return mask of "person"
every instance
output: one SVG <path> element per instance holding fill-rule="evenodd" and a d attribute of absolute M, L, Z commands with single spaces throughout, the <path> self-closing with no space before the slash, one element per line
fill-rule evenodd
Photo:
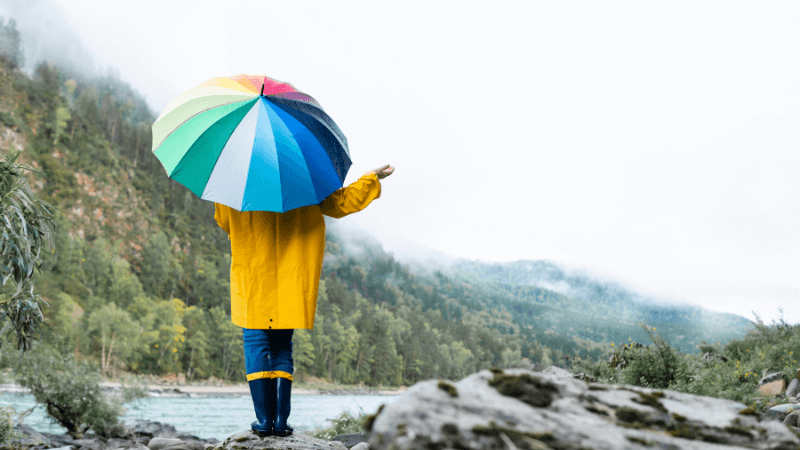
<path fill-rule="evenodd" d="M 239 211 L 219 203 L 215 204 L 215 221 L 230 236 L 232 257 L 230 277 L 232 322 L 243 329 L 246 374 L 257 419 L 250 426 L 260 436 L 289 436 L 293 430 L 287 422 L 290 410 L 293 373 L 292 338 L 294 329 L 313 329 L 316 303 L 325 244 L 325 225 L 323 215 L 340 218 L 364 209 L 381 194 L 381 180 L 394 173 L 394 167 L 387 164 L 363 175 L 355 182 L 334 192 L 319 204 L 302 207 L 282 213 L 263 211 Z"/>

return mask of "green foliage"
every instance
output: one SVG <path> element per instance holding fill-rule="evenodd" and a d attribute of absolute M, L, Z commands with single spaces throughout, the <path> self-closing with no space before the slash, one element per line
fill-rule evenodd
<path fill-rule="evenodd" d="M 14 418 L 16 415 L 16 411 L 11 407 L 0 407 L 0 446 L 7 447 L 11 444 L 12 440 L 18 437 L 18 433 L 15 432 L 14 427 Z"/>
<path fill-rule="evenodd" d="M 714 355 L 708 360 L 697 354 L 684 354 L 669 346 L 664 338 L 651 329 L 648 330 L 654 345 L 645 347 L 635 343 L 618 346 L 606 346 L 600 357 L 595 361 L 578 357 L 570 369 L 575 373 L 584 372 L 595 377 L 599 383 L 626 384 L 669 389 L 692 394 L 734 400 L 750 405 L 761 395 L 755 390 L 762 373 L 784 372 L 788 377 L 794 376 L 798 367 L 796 355 L 800 352 L 800 325 L 789 326 L 782 320 L 767 326 L 757 318 L 757 326 L 740 339 L 733 340 L 724 345 L 702 343 L 703 350 Z"/>
<path fill-rule="evenodd" d="M 92 312 L 87 319 L 86 331 L 95 347 L 100 346 L 101 368 L 102 373 L 106 375 L 115 368 L 117 360 L 132 362 L 132 356 L 142 345 L 141 338 L 143 332 L 138 322 L 134 321 L 127 311 L 119 309 L 115 303 L 108 303 Z"/>
<path fill-rule="evenodd" d="M 170 298 L 174 294 L 176 285 L 183 274 L 183 269 L 177 257 L 173 252 L 169 244 L 167 237 L 162 231 L 151 236 L 143 251 L 138 277 L 146 293 L 151 296 L 162 298 Z"/>
<path fill-rule="evenodd" d="M 347 411 L 343 412 L 340 416 L 331 420 L 331 426 L 327 428 L 316 430 L 309 434 L 313 437 L 329 441 L 336 436 L 347 434 L 363 433 L 365 429 L 364 424 L 367 416 L 362 409 L 359 415 L 354 415 Z"/>
<path fill-rule="evenodd" d="M 667 387 L 674 382 L 684 382 L 687 374 L 686 362 L 680 353 L 675 349 L 660 335 L 652 332 L 657 328 L 651 328 L 643 323 L 641 326 L 650 337 L 655 345 L 638 348 L 628 346 L 631 350 L 627 356 L 627 364 L 621 372 L 621 378 L 624 383 L 662 389 Z"/>
<path fill-rule="evenodd" d="M 96 366 L 86 361 L 77 362 L 71 353 L 64 354 L 40 344 L 25 356 L 21 370 L 17 372 L 17 382 L 30 389 L 37 403 L 44 404 L 47 415 L 67 429 L 72 436 L 78 437 L 90 429 L 102 436 L 109 437 L 121 431 L 118 419 L 123 412 L 119 402 L 110 401 L 105 398 L 99 385 L 101 378 Z"/>
<path fill-rule="evenodd" d="M 15 163 L 19 153 L 7 154 L 4 161 L 0 161 L 0 226 L 4 232 L 0 244 L 0 277 L 2 284 L 0 291 L 0 318 L 4 323 L 0 336 L 4 335 L 9 329 L 13 328 L 17 338 L 17 347 L 28 351 L 35 334 L 39 332 L 43 317 L 40 305 L 41 297 L 34 293 L 33 273 L 35 268 L 41 266 L 41 254 L 43 248 L 49 250 L 52 245 L 52 238 L 54 223 L 50 205 L 34 197 L 26 179 L 22 174 L 24 170 L 33 170 L 28 166 Z"/>

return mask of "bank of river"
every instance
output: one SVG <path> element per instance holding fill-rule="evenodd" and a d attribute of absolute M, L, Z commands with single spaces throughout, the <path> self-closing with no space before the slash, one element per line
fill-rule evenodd
<path fill-rule="evenodd" d="M 168 394 L 135 400 L 124 405 L 126 411 L 122 421 L 130 423 L 138 418 L 166 423 L 174 426 L 180 432 L 194 435 L 204 439 L 215 438 L 221 441 L 239 431 L 249 428 L 251 423 L 255 418 L 252 401 L 248 390 L 243 394 L 228 390 L 221 396 L 200 395 L 188 396 L 184 395 L 176 396 Z M 329 420 L 338 416 L 346 410 L 354 414 L 375 412 L 381 404 L 388 404 L 400 398 L 396 395 L 353 395 L 303 394 L 295 393 L 292 399 L 292 410 L 289 423 L 299 431 L 309 431 L 330 426 Z M 23 422 L 39 431 L 54 433 L 64 433 L 65 429 L 51 422 L 41 406 L 37 406 L 31 414 L 27 416 Z M 0 406 L 13 406 L 18 413 L 34 406 L 35 402 L 31 394 L 6 390 L 0 396 Z"/>

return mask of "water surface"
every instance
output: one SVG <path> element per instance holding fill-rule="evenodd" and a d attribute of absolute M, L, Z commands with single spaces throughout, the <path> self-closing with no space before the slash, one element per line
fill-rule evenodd
<path fill-rule="evenodd" d="M 234 433 L 250 428 L 250 423 L 256 419 L 251 397 L 249 395 L 238 397 L 183 397 L 177 398 L 153 397 L 134 400 L 124 405 L 126 412 L 122 419 L 127 424 L 138 418 L 155 421 L 172 425 L 180 432 L 197 436 L 204 439 L 215 438 L 221 441 Z M 375 413 L 381 404 L 390 404 L 400 396 L 380 395 L 293 395 L 292 400 L 292 410 L 289 422 L 297 431 L 309 431 L 330 426 L 330 420 L 339 416 L 342 412 L 348 411 L 355 415 L 364 412 L 370 414 Z M 23 422 L 38 431 L 58 434 L 66 432 L 64 428 L 52 422 L 46 414 L 43 406 L 39 405 L 27 416 Z M 13 406 L 18 413 L 36 405 L 32 395 L 12 392 L 3 392 L 0 396 L 0 406 Z"/>

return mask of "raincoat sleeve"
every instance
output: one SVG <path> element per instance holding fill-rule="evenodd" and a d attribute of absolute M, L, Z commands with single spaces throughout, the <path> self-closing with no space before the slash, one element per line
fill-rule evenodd
<path fill-rule="evenodd" d="M 362 210 L 368 206 L 373 200 L 379 198 L 381 193 L 381 185 L 376 174 L 373 172 L 363 176 L 353 183 L 334 192 L 319 204 L 322 213 L 333 218 L 340 218 Z"/>
<path fill-rule="evenodd" d="M 214 217 L 219 226 L 230 236 L 230 218 L 229 209 L 227 206 L 215 203 L 215 215 Z"/>

